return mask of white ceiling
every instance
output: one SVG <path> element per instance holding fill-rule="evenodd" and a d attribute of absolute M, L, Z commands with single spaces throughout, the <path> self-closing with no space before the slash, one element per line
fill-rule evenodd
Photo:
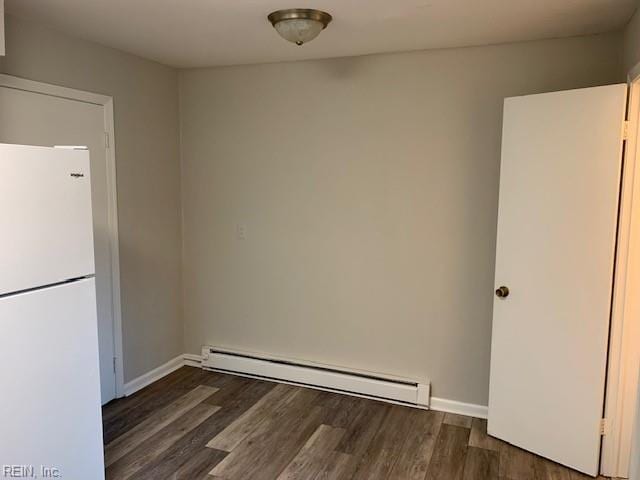
<path fill-rule="evenodd" d="M 177 67 L 195 67 L 334 57 L 434 48 L 481 45 L 605 32 L 622 28 L 634 11 L 637 0 L 302 0 L 6 0 L 6 9 L 10 14 L 34 20 L 70 34 Z M 293 7 L 309 7 L 327 10 L 335 19 L 323 33 L 311 43 L 299 47 L 280 39 L 265 17 L 273 10 Z"/>

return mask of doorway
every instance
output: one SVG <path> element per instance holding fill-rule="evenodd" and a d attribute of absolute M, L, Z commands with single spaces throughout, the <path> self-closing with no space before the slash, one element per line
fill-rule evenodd
<path fill-rule="evenodd" d="M 7 143 L 46 146 L 65 145 L 86 145 L 90 151 L 96 280 L 101 391 L 102 404 L 123 395 L 122 344 L 119 278 L 119 265 L 113 131 L 112 99 L 108 97 L 41 83 L 0 74 L 0 142 Z"/>
<path fill-rule="evenodd" d="M 614 264 L 620 178 L 624 139 L 622 135 L 627 94 L 626 84 L 612 85 L 508 98 L 504 107 L 496 263 L 496 287 L 493 316 L 488 433 L 544 457 L 593 476 L 597 475 L 601 442 L 600 433 L 604 400 L 613 268 Z"/>
<path fill-rule="evenodd" d="M 613 477 L 630 478 L 629 464 L 633 459 L 632 450 L 634 417 L 640 395 L 639 387 L 640 356 L 640 297 L 637 293 L 640 288 L 640 165 L 638 161 L 640 154 L 639 130 L 640 126 L 640 64 L 629 73 L 628 80 L 629 97 L 628 102 L 623 176 L 621 184 L 621 193 L 616 270 L 612 311 L 606 400 L 604 415 L 606 426 L 602 443 L 601 474 Z"/>
<path fill-rule="evenodd" d="M 505 101 L 497 253 L 488 432 L 492 435 L 588 474 L 628 478 L 640 356 L 640 297 L 635 294 L 640 286 L 640 175 L 638 131 L 640 124 L 640 67 L 627 85 L 621 84 L 511 98 Z"/>

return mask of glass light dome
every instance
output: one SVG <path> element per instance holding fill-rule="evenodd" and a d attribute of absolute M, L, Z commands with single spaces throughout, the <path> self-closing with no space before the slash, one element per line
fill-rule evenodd
<path fill-rule="evenodd" d="M 274 27 L 280 36 L 286 40 L 297 45 L 301 45 L 310 41 L 317 37 L 324 28 L 324 26 L 320 21 L 309 19 L 291 19 L 281 21 L 275 24 Z"/>
<path fill-rule="evenodd" d="M 272 12 L 268 17 L 268 19 L 282 38 L 297 45 L 302 45 L 314 39 L 328 25 L 332 18 L 328 13 L 311 9 L 289 9 Z"/>

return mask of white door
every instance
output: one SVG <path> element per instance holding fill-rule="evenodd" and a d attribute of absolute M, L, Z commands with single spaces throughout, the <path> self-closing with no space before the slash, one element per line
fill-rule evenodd
<path fill-rule="evenodd" d="M 72 150 L 5 144 L 0 143 L 0 233 L 0 272 L 0 296 L 23 290 L 37 288 L 72 279 L 95 274 L 93 246 L 89 152 L 85 150 Z"/>
<path fill-rule="evenodd" d="M 626 85 L 607 86 L 505 99 L 504 112 L 495 282 L 496 288 L 507 287 L 509 291 L 496 291 L 494 304 L 488 432 L 492 435 L 525 449 L 591 475 L 597 475 L 600 444 L 600 422 L 602 418 L 613 271 L 626 96 Z"/>
<path fill-rule="evenodd" d="M 0 378 L 3 386 L 0 398 L 0 465 L 33 466 L 38 477 L 44 479 L 40 466 L 58 470 L 50 478 L 73 480 L 104 480 L 104 469 L 97 347 L 95 295 L 95 282 L 92 277 L 74 282 L 26 292 L 0 298 L 0 332 L 3 341 L 0 350 Z"/>
<path fill-rule="evenodd" d="M 107 172 L 106 168 L 105 125 L 104 106 L 4 87 L 0 87 L 0 142 L 5 143 L 46 146 L 63 145 L 84 145 L 89 147 L 91 164 L 91 182 L 93 213 L 95 262 L 102 403 L 107 402 L 115 397 L 114 348 L 114 314 L 112 284 L 111 257 L 109 241 Z"/>

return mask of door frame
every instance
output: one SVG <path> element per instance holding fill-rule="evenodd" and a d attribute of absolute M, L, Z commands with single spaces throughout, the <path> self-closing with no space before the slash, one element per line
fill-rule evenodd
<path fill-rule="evenodd" d="M 0 73 L 0 87 L 8 88 L 93 104 L 103 107 L 104 113 L 105 146 L 106 150 L 108 239 L 111 268 L 111 276 L 115 373 L 115 397 L 119 398 L 124 396 L 123 343 L 122 336 L 122 319 L 121 304 L 118 217 L 116 174 L 115 138 L 113 97 L 104 95 L 40 82 Z"/>
<path fill-rule="evenodd" d="M 628 91 L 627 130 L 621 187 L 617 250 L 614 280 L 614 291 L 612 301 L 608 370 L 604 411 L 605 426 L 601 454 L 601 474 L 610 477 L 628 478 L 631 455 L 634 422 L 638 393 L 640 365 L 640 324 L 640 295 L 634 292 L 640 291 L 640 63 L 628 73 Z"/>

